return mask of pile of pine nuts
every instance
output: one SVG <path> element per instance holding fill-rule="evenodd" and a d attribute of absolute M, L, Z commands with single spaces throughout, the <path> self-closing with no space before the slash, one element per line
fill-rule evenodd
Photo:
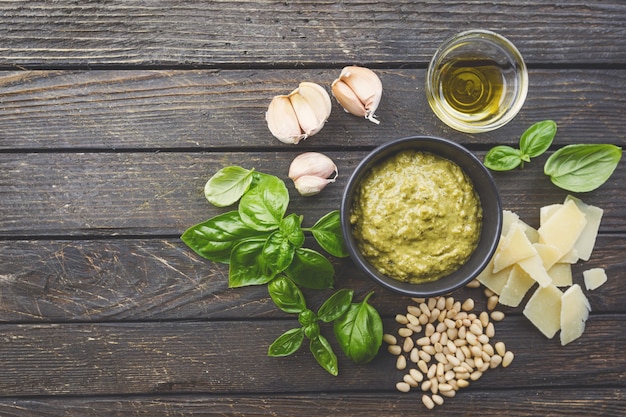
<path fill-rule="evenodd" d="M 497 295 L 486 290 L 488 312 L 484 311 L 478 314 L 472 313 L 475 303 L 471 297 L 461 303 L 452 297 L 436 297 L 425 299 L 411 298 L 418 305 L 408 305 L 406 314 L 398 314 L 395 321 L 403 326 L 397 332 L 399 337 L 389 334 L 384 334 L 383 339 L 388 345 L 388 351 L 396 357 L 396 369 L 407 372 L 401 381 L 396 384 L 397 391 L 408 392 L 414 388 L 419 388 L 423 392 L 422 401 L 427 408 L 431 409 L 444 403 L 444 397 L 454 397 L 459 389 L 467 387 L 471 381 L 476 381 L 488 370 L 499 366 L 508 367 L 514 358 L 513 352 L 507 350 L 503 342 L 491 343 L 495 335 L 494 321 L 501 321 L 504 317 L 504 313 L 494 310 L 498 303 Z"/>

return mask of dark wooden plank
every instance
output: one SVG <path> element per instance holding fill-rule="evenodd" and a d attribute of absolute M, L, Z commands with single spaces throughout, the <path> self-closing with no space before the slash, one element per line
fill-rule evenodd
<path fill-rule="evenodd" d="M 4 325 L 0 327 L 0 340 L 4 340 L 0 364 L 3 373 L 0 379 L 0 391 L 4 397 L 43 395 L 82 395 L 205 393 L 231 395 L 235 394 L 350 393 L 394 392 L 396 382 L 400 381 L 404 371 L 395 370 L 395 357 L 384 350 L 368 365 L 355 365 L 345 358 L 330 336 L 331 342 L 338 354 L 340 373 L 338 377 L 332 377 L 316 364 L 311 354 L 304 349 L 289 357 L 273 358 L 266 356 L 268 345 L 283 332 L 295 326 L 297 322 L 293 319 L 280 321 L 186 322 L 79 324 Z M 625 388 L 626 361 L 617 360 L 626 340 L 623 315 L 600 315 L 591 317 L 587 324 L 587 331 L 580 339 L 565 347 L 560 346 L 558 339 L 548 340 L 521 317 L 511 317 L 497 324 L 495 340 L 504 342 L 517 356 L 510 367 L 490 370 L 470 386 L 482 390 L 556 388 L 574 388 L 583 382 L 586 388 Z M 394 322 L 387 322 L 386 329 L 393 329 Z M 330 329 L 323 327 L 321 332 L 326 333 Z"/>
<path fill-rule="evenodd" d="M 465 390 L 455 398 L 449 399 L 440 407 L 430 410 L 423 406 L 418 395 L 389 393 L 347 394 L 336 393 L 289 395 L 218 395 L 167 395 L 82 398 L 60 398 L 48 397 L 28 399 L 0 399 L 0 413 L 16 417 L 41 417 L 73 415 L 87 415 L 95 417 L 170 417 L 182 415 L 195 417 L 206 416 L 243 416 L 332 415 L 370 417 L 400 417 L 417 414 L 421 416 L 466 415 L 476 407 L 483 417 L 501 417 L 504 409 L 509 417 L 560 416 L 584 416 L 588 417 L 619 416 L 626 413 L 626 390 L 622 388 L 560 389 L 546 388 L 522 390 Z"/>
<path fill-rule="evenodd" d="M 274 306 L 264 286 L 235 289 L 227 289 L 227 266 L 202 260 L 178 241 L 171 239 L 128 240 L 16 241 L 0 242 L 0 322 L 38 322 L 42 321 L 65 322 L 196 319 L 231 320 L 253 318 L 283 318 L 288 317 Z M 586 292 L 594 313 L 626 312 L 624 277 L 626 269 L 626 240 L 624 236 L 603 236 L 599 238 L 592 260 L 574 266 L 574 281 L 583 286 L 582 271 L 594 267 L 605 267 L 609 279 L 600 289 Z M 356 298 L 361 299 L 370 291 L 376 292 L 372 302 L 383 316 L 391 317 L 403 312 L 410 300 L 376 286 L 348 260 L 335 260 L 336 288 L 354 288 Z M 453 292 L 453 297 L 462 300 L 470 297 L 476 300 L 477 308 L 485 309 L 485 298 L 481 290 L 466 289 Z M 315 310 L 332 291 L 306 291 L 307 301 Z M 520 314 L 521 308 L 500 308 L 508 314 Z"/>
<path fill-rule="evenodd" d="M 249 149 L 254 147 L 290 149 L 270 134 L 263 116 L 273 95 L 288 93 L 302 81 L 315 81 L 328 88 L 340 72 L 341 64 L 332 69 L 318 70 L 176 71 L 40 71 L 8 72 L 0 75 L 0 150 L 103 149 Z M 382 121 L 379 126 L 345 113 L 333 98 L 333 112 L 322 132 L 300 144 L 297 148 L 373 147 L 394 138 L 420 134 L 443 136 L 463 143 L 484 146 L 503 143 L 516 143 L 523 131 L 534 122 L 548 118 L 554 119 L 560 125 L 556 144 L 606 141 L 624 146 L 626 125 L 622 109 L 626 108 L 626 99 L 615 91 L 626 89 L 626 70 L 574 70 L 536 69 L 530 71 L 530 89 L 524 108 L 510 124 L 493 132 L 469 135 L 454 131 L 438 120 L 427 104 L 424 91 L 425 69 L 386 70 L 381 68 L 378 72 L 384 85 L 383 99 L 377 113 Z"/>
<path fill-rule="evenodd" d="M 203 187 L 208 178 L 225 165 L 239 165 L 276 175 L 286 180 L 291 196 L 289 211 L 305 215 L 305 224 L 311 225 L 324 214 L 340 207 L 341 194 L 350 174 L 366 152 L 326 152 L 336 162 L 340 172 L 338 181 L 313 198 L 306 198 L 298 195 L 287 175 L 290 162 L 299 151 L 259 153 L 188 153 L 166 152 L 116 153 L 0 153 L 0 237 L 77 236 L 129 236 L 180 235 L 186 228 L 222 212 L 210 206 L 203 194 Z M 542 156 L 522 169 L 495 175 L 505 208 L 516 211 L 531 225 L 538 226 L 539 207 L 562 202 L 567 193 L 555 187 L 543 173 L 543 163 L 547 156 Z M 626 165 L 622 162 L 609 181 L 596 191 L 584 194 L 583 200 L 605 209 L 601 231 L 625 232 L 626 210 L 620 197 L 624 194 Z M 485 152 L 476 152 L 481 159 Z"/>
<path fill-rule="evenodd" d="M 610 2 L 573 0 L 551 4 L 539 1 L 520 1 L 513 4 L 473 1 L 420 2 L 409 1 L 350 1 L 339 4 L 332 2 L 219 1 L 215 2 L 126 0 L 102 3 L 98 1 L 59 3 L 24 0 L 0 3 L 0 32 L 6 34 L 0 54 L 0 62 L 5 66 L 43 67 L 135 65 L 179 66 L 188 65 L 224 66 L 325 65 L 341 62 L 367 62 L 385 65 L 405 63 L 424 65 L 444 39 L 459 31 L 481 27 L 497 31 L 513 40 L 531 64 L 580 63 L 626 63 L 626 51 L 623 47 L 626 10 L 623 2 Z"/>

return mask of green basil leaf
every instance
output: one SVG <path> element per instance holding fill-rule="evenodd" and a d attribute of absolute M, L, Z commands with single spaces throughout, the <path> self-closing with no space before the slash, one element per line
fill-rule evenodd
<path fill-rule="evenodd" d="M 555 122 L 551 120 L 545 120 L 531 125 L 522 135 L 520 139 L 520 148 L 521 152 L 531 158 L 536 157 L 544 153 L 549 148 L 552 143 L 557 131 L 557 126 Z"/>
<path fill-rule="evenodd" d="M 195 225 L 186 230 L 181 236 L 181 240 L 199 255 L 205 258 L 216 262 L 229 263 L 231 250 L 241 240 L 262 236 L 264 233 L 253 229 L 244 224 L 241 220 L 238 211 L 231 211 L 214 217 L 204 222 Z"/>
<path fill-rule="evenodd" d="M 322 248 L 330 254 L 337 257 L 347 257 L 349 254 L 347 247 L 344 241 L 341 229 L 340 214 L 338 209 L 327 214 L 317 221 L 314 226 L 310 229 L 315 239 Z"/>
<path fill-rule="evenodd" d="M 360 364 L 370 362 L 376 355 L 382 343 L 383 327 L 381 318 L 376 309 L 367 303 L 373 293 L 369 293 L 366 297 L 364 301 L 360 303 L 352 304 L 346 313 L 334 322 L 334 333 L 344 353 L 353 361 Z"/>
<path fill-rule="evenodd" d="M 212 204 L 219 207 L 225 207 L 233 204 L 240 199 L 249 188 L 253 179 L 253 170 L 248 170 L 238 166 L 229 166 L 220 170 L 209 179 L 205 185 L 204 192 L 206 199 Z"/>
<path fill-rule="evenodd" d="M 268 266 L 270 268 L 276 273 L 284 271 L 292 262 L 296 248 L 291 244 L 287 237 L 286 237 L 279 231 L 275 231 L 268 238 L 263 248 L 263 258 Z"/>
<path fill-rule="evenodd" d="M 351 305 L 354 291 L 346 289 L 339 290 L 325 301 L 318 311 L 318 319 L 327 323 L 334 321 L 345 313 Z"/>
<path fill-rule="evenodd" d="M 272 280 L 268 285 L 268 291 L 274 303 L 283 311 L 289 313 L 299 313 L 306 309 L 306 302 L 303 294 L 296 284 L 290 279 L 284 275 L 280 275 Z"/>
<path fill-rule="evenodd" d="M 305 327 L 317 322 L 318 319 L 316 315 L 312 310 L 308 309 L 305 309 L 299 313 L 298 320 L 300 324 L 304 327 Z"/>
<path fill-rule="evenodd" d="M 514 169 L 522 163 L 522 156 L 520 150 L 504 145 L 498 145 L 489 150 L 484 159 L 484 165 L 488 168 L 495 171 L 506 171 Z"/>
<path fill-rule="evenodd" d="M 295 252 L 291 265 L 283 272 L 298 285 L 305 288 L 318 289 L 322 289 L 331 288 L 334 282 L 334 268 L 328 259 L 315 250 L 304 248 L 298 248 Z"/>
<path fill-rule="evenodd" d="M 552 182 L 557 186 L 563 189 L 574 192 L 588 192 L 596 189 L 606 182 L 615 170 L 622 156 L 622 149 L 618 146 L 607 144 L 575 144 L 563 147 L 549 157 L 544 166 L 544 173 L 549 176 Z"/>
<path fill-rule="evenodd" d="M 275 274 L 266 264 L 263 258 L 262 252 L 266 240 L 262 239 L 254 239 L 252 240 L 244 240 L 233 247 L 230 258 L 229 279 L 229 287 L 233 288 L 252 285 L 259 285 L 267 283 L 274 278 Z"/>
<path fill-rule="evenodd" d="M 310 340 L 310 349 L 318 364 L 324 368 L 329 373 L 334 376 L 338 376 L 338 365 L 337 358 L 332 349 L 332 348 L 326 338 L 322 335 L 318 335 Z"/>
<path fill-rule="evenodd" d="M 283 181 L 275 176 L 266 175 L 261 177 L 259 183 L 242 196 L 239 206 L 239 213 L 243 222 L 252 228 L 262 231 L 267 231 L 274 230 L 278 228 L 285 213 L 289 202 L 289 196 L 288 191 Z"/>
<path fill-rule="evenodd" d="M 275 340 L 268 348 L 268 356 L 277 357 L 287 356 L 296 352 L 300 347 L 304 339 L 304 332 L 303 328 L 294 328 L 284 333 Z"/>
<path fill-rule="evenodd" d="M 297 248 L 301 247 L 304 243 L 305 239 L 304 233 L 301 227 L 303 217 L 295 214 L 290 214 L 282 219 L 280 224 L 279 229 L 284 236 L 286 236 L 290 243 L 294 245 Z"/>

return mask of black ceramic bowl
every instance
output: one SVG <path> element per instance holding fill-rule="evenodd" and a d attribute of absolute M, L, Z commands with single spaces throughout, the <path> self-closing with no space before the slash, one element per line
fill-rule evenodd
<path fill-rule="evenodd" d="M 341 225 L 343 235 L 352 259 L 360 269 L 381 286 L 401 294 L 413 297 L 429 297 L 448 293 L 466 284 L 477 276 L 486 266 L 496 249 L 500 237 L 502 225 L 502 209 L 498 190 L 491 174 L 481 161 L 464 147 L 449 140 L 433 137 L 418 136 L 394 140 L 378 147 L 361 161 L 350 178 L 343 193 L 341 207 Z M 471 180 L 481 202 L 483 213 L 482 228 L 478 244 L 468 261 L 455 271 L 435 281 L 417 284 L 400 281 L 380 273 L 360 252 L 352 232 L 350 217 L 355 191 L 360 181 L 369 171 L 372 166 L 398 152 L 406 149 L 428 152 L 442 157 L 457 164 Z"/>

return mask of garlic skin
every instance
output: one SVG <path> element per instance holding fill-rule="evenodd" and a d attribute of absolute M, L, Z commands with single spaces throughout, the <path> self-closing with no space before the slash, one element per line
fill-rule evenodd
<path fill-rule="evenodd" d="M 330 115 L 331 109 L 331 98 L 324 88 L 317 84 L 309 82 L 301 82 L 297 88 L 287 95 L 275 96 L 271 101 L 265 116 L 270 132 L 283 143 L 296 144 L 320 131 Z"/>
<path fill-rule="evenodd" d="M 379 125 L 380 121 L 376 119 L 375 112 L 379 105 L 382 95 L 382 83 L 379 77 L 371 70 L 364 67 L 352 66 L 348 66 L 343 68 L 339 77 L 332 83 L 331 87 L 333 95 L 341 105 L 345 111 L 357 116 L 363 117 Z"/>
<path fill-rule="evenodd" d="M 334 178 L 336 178 L 338 174 L 338 169 L 332 160 L 324 154 L 316 152 L 306 152 L 297 156 L 291 163 L 288 175 L 290 179 L 295 180 L 300 177 L 307 175 L 317 176 L 323 178 L 328 178 L 335 173 Z"/>
<path fill-rule="evenodd" d="M 335 164 L 330 158 L 323 154 L 316 152 L 306 152 L 296 157 L 292 162 L 289 169 L 289 178 L 293 180 L 296 190 L 303 196 L 312 196 L 319 193 L 330 183 L 335 182 L 338 175 L 338 170 Z"/>

